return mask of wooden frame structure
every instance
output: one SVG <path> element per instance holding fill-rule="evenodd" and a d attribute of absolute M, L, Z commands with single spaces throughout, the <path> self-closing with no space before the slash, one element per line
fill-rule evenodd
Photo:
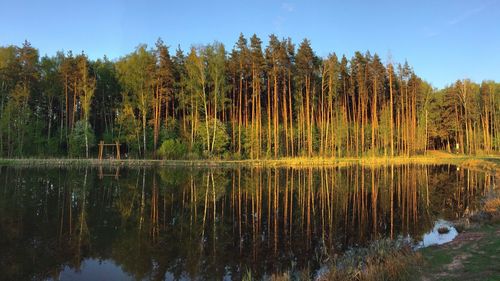
<path fill-rule="evenodd" d="M 120 152 L 120 147 L 121 145 L 117 142 L 116 142 L 113 144 L 105 144 L 104 141 L 100 141 L 99 144 L 98 160 L 102 160 L 104 147 L 107 146 L 115 147 L 116 149 L 116 159 L 120 160 L 121 159 Z"/>

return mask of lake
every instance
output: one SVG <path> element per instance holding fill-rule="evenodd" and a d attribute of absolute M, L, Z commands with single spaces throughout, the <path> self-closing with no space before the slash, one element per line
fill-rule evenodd
<path fill-rule="evenodd" d="M 183 167 L 147 168 L 39 168 L 0 167 L 0 280 L 239 280 L 249 272 L 259 278 L 282 272 L 308 270 L 313 276 L 329 257 L 382 238 L 410 237 L 418 243 L 437 221 L 458 219 L 478 209 L 482 196 L 494 188 L 492 175 L 461 169 L 452 165 L 424 165 L 362 166 L 355 165 L 344 167 L 299 168 L 205 168 Z"/>

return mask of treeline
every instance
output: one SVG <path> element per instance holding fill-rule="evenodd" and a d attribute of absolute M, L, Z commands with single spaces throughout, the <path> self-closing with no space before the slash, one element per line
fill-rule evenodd
<path fill-rule="evenodd" d="M 58 52 L 55 56 L 40 57 L 38 51 L 27 42 L 20 46 L 0 47 L 0 157 L 60 156 L 79 157 L 96 157 L 96 142 L 120 143 L 127 157 L 161 158 L 201 158 L 220 157 L 229 159 L 295 157 L 341 157 L 413 155 L 422 153 L 427 149 L 445 149 L 465 154 L 488 153 L 500 150 L 500 84 L 486 80 L 479 85 L 468 80 L 459 80 L 443 90 L 438 91 L 417 76 L 408 64 L 383 63 L 377 54 L 356 52 L 352 58 L 339 57 L 334 53 L 322 59 L 314 53 L 308 40 L 304 40 L 296 47 L 289 38 L 281 39 L 271 34 L 266 48 L 255 34 L 248 40 L 241 34 L 233 49 L 229 52 L 221 42 L 193 47 L 185 53 L 179 47 L 172 56 L 167 46 L 160 38 L 152 49 L 140 44 L 133 52 L 112 62 L 107 58 L 91 60 L 84 54 Z M 112 147 L 106 153 L 113 154 Z"/>

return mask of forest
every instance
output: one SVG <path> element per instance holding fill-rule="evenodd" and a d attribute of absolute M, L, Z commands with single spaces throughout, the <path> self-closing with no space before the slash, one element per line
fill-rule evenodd
<path fill-rule="evenodd" d="M 26 40 L 22 46 L 0 46 L 0 158 L 49 157 L 91 158 L 97 156 L 97 142 L 120 143 L 125 158 L 168 159 L 265 159 L 291 157 L 322 157 L 409 156 L 423 154 L 426 150 L 435 149 L 464 154 L 490 154 L 500 151 L 500 84 L 493 81 L 484 81 L 479 84 L 468 79 L 453 81 L 443 89 L 437 89 L 417 75 L 408 63 L 385 62 L 376 54 L 357 52 L 350 58 L 333 53 L 325 58 L 317 56 L 306 38 L 298 46 L 289 39 L 270 35 L 266 47 L 256 35 L 246 38 L 242 33 L 230 51 L 220 42 L 193 46 L 189 50 L 173 49 L 160 39 L 151 47 L 142 44 L 125 56 L 112 60 L 105 57 L 93 60 L 84 53 L 59 52 L 53 56 L 40 56 L 39 51 Z M 105 157 L 114 157 L 112 149 L 107 149 Z"/>

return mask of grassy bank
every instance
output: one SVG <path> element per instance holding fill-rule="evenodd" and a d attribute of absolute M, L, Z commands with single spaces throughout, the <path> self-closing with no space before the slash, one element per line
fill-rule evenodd
<path fill-rule="evenodd" d="M 458 236 L 451 242 L 443 245 L 431 247 L 422 250 L 423 264 L 418 270 L 420 272 L 418 280 L 426 281 L 441 280 L 500 280 L 500 191 L 496 190 L 493 194 L 489 194 L 483 200 L 482 210 L 469 218 L 467 218 L 465 226 L 461 225 L 457 228 L 460 232 Z M 461 163 L 461 167 L 492 173 L 495 177 L 496 184 L 498 184 L 500 177 L 500 162 L 498 158 L 487 158 L 483 159 L 469 159 Z"/>
<path fill-rule="evenodd" d="M 0 165 L 31 166 L 126 166 L 131 167 L 178 166 L 223 167 L 243 166 L 262 167 L 310 167 L 333 166 L 343 166 L 355 164 L 368 165 L 387 165 L 410 164 L 445 164 L 466 165 L 467 168 L 487 170 L 496 169 L 500 164 L 500 156 L 472 156 L 458 155 L 434 151 L 432 151 L 424 155 L 408 157 L 403 156 L 391 157 L 383 157 L 337 158 L 304 158 L 300 157 L 292 158 L 268 159 L 248 160 L 230 160 L 214 159 L 192 160 L 163 160 L 141 159 L 128 159 L 124 160 L 108 159 L 103 160 L 93 159 L 68 159 L 70 158 L 36 159 L 25 158 L 19 159 L 0 159 Z"/>
<path fill-rule="evenodd" d="M 422 255 L 424 259 L 424 265 L 420 268 L 421 274 L 420 280 L 500 280 L 500 223 L 494 222 L 485 224 L 475 229 L 471 229 L 462 233 L 453 241 L 447 244 L 437 247 L 432 247 L 422 250 Z"/>

